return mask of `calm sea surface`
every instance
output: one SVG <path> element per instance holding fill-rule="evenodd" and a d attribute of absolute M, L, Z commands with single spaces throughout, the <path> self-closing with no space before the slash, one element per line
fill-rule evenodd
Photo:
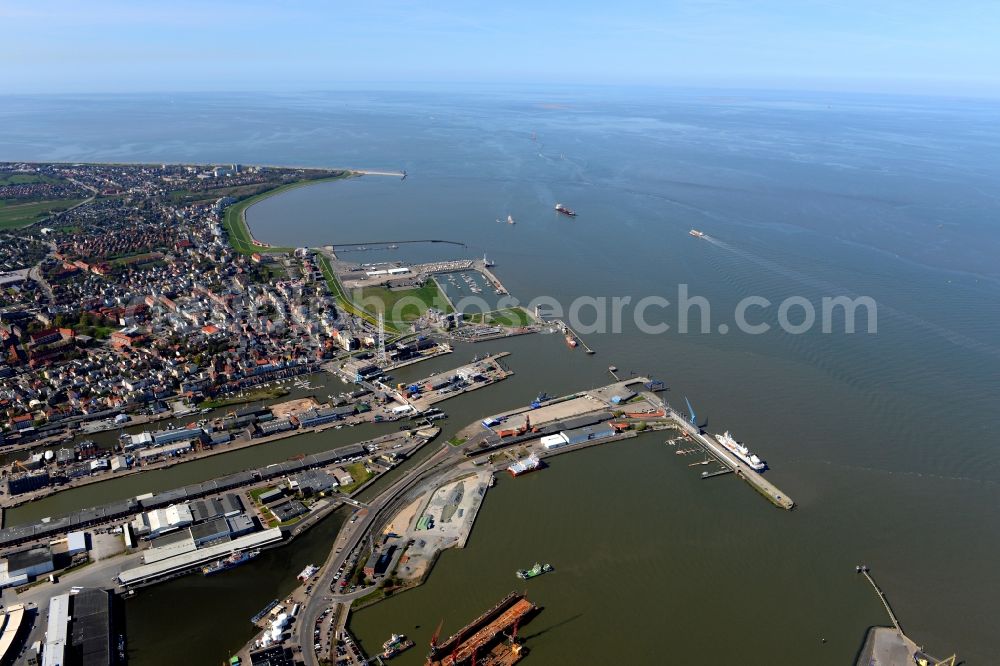
<path fill-rule="evenodd" d="M 458 349 L 455 355 L 396 373 L 402 381 L 459 364 L 476 353 L 508 350 L 515 376 L 496 387 L 447 402 L 445 437 L 469 420 L 529 402 L 539 391 L 567 392 L 606 383 L 608 364 L 665 380 L 675 405 L 688 396 L 712 433 L 730 429 L 770 463 L 769 477 L 799 503 L 792 514 L 778 511 L 733 477 L 704 480 L 656 434 L 557 458 L 540 474 L 499 482 L 483 506 L 467 549 L 444 553 L 426 585 L 356 615 L 351 628 L 371 652 L 395 630 L 424 644 L 441 618 L 448 634 L 520 583 L 512 572 L 540 559 L 557 570 L 526 585 L 544 611 L 521 630 L 536 664 L 660 663 L 843 664 L 850 663 L 868 626 L 887 622 L 877 597 L 853 572 L 858 561 L 869 563 L 911 637 L 939 655 L 956 651 L 973 666 L 1000 662 L 994 629 L 1000 585 L 1000 450 L 996 439 L 1000 373 L 1000 230 L 999 106 L 985 102 L 835 95 L 564 90 L 466 93 L 324 93 L 278 96 L 0 97 L 0 160 L 254 163 L 407 170 L 407 180 L 373 176 L 300 188 L 253 206 L 247 216 L 257 238 L 275 244 L 300 246 L 439 238 L 464 242 L 466 247 L 420 245 L 344 258 L 411 261 L 488 255 L 511 293 L 525 302 L 546 295 L 568 306 L 577 298 L 661 296 L 676 304 L 679 284 L 711 303 L 709 330 L 680 334 L 676 307 L 648 309 L 649 320 L 672 325 L 659 336 L 639 331 L 627 306 L 620 332 L 586 335 L 595 357 L 567 349 L 559 336 L 534 336 Z M 176 664 L 176 636 L 185 636 L 186 663 L 215 663 L 250 635 L 249 615 L 292 585 L 301 562 L 321 561 L 340 517 L 287 548 L 289 567 L 261 559 L 209 584 L 191 577 L 154 588 L 127 604 L 134 664 Z M 74 491 L 7 513 L 11 524 L 326 448 L 383 430 L 374 427 L 318 435 Z M 798 336 L 778 331 L 776 307 L 792 295 L 812 302 L 841 295 L 873 297 L 878 305 L 878 334 L 844 334 L 842 318 Z M 734 326 L 735 305 L 746 296 L 763 296 L 775 305 L 751 311 L 751 319 L 773 325 L 766 335 L 743 335 Z M 553 213 L 557 201 L 580 212 L 574 220 Z M 421 663 L 423 647 L 397 659 L 403 665 Z M 692 227 L 710 234 L 710 243 L 687 236 Z"/>

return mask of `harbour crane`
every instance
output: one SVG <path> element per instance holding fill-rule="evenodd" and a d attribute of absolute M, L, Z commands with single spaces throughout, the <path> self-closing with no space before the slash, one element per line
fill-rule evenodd
<path fill-rule="evenodd" d="M 688 408 L 689 416 L 689 420 L 691 424 L 697 427 L 697 421 L 695 412 L 690 402 L 685 395 L 685 400 Z"/>

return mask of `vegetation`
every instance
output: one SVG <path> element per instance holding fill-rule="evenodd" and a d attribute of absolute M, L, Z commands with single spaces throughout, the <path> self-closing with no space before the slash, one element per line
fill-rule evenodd
<path fill-rule="evenodd" d="M 348 176 L 350 172 L 344 172 L 339 174 L 322 178 L 303 180 L 278 186 L 264 191 L 232 204 L 226 208 L 223 219 L 223 225 L 227 232 L 230 243 L 237 252 L 249 255 L 260 251 L 279 252 L 290 252 L 294 248 L 264 248 L 254 245 L 252 238 L 246 223 L 245 212 L 250 206 L 274 195 L 299 187 L 310 184 L 343 178 Z"/>
<path fill-rule="evenodd" d="M 14 173 L 8 176 L 0 176 L 0 186 L 19 185 L 42 183 L 52 183 L 65 182 L 60 179 L 43 174 Z"/>
<path fill-rule="evenodd" d="M 356 316 L 360 317 L 374 324 L 376 320 L 371 314 L 361 309 L 350 300 L 333 271 L 328 258 L 324 254 L 317 255 L 320 269 L 323 274 L 330 292 L 335 298 L 340 306 L 344 311 Z M 386 325 L 387 330 L 397 331 L 388 321 Z"/>
<path fill-rule="evenodd" d="M 350 484 L 340 487 L 340 491 L 345 494 L 349 494 L 353 492 L 358 488 L 369 480 L 374 474 L 366 470 L 364 463 L 355 463 L 343 467 L 353 477 L 354 481 Z"/>
<path fill-rule="evenodd" d="M 199 405 L 203 408 L 214 409 L 227 406 L 278 398 L 288 394 L 289 390 L 282 387 L 260 389 L 240 395 L 236 395 L 231 397 L 207 400 Z"/>
<path fill-rule="evenodd" d="M 55 200 L 24 203 L 20 203 L 10 200 L 0 200 L 0 229 L 22 227 L 43 219 L 53 213 L 63 211 L 83 201 L 83 199 L 71 199 L 69 200 Z"/>
<path fill-rule="evenodd" d="M 464 320 L 474 323 L 519 328 L 531 324 L 533 320 L 526 310 L 520 307 L 492 311 L 485 313 L 477 313 L 463 316 Z"/>
<path fill-rule="evenodd" d="M 390 289 L 383 287 L 366 287 L 361 290 L 362 304 L 367 311 L 374 314 L 381 310 L 386 313 L 386 323 L 396 325 L 416 320 L 432 307 L 444 312 L 452 312 L 453 309 L 434 280 L 427 280 L 422 286 L 410 289 Z"/>
<path fill-rule="evenodd" d="M 448 440 L 448 443 L 453 446 L 460 446 L 466 442 L 468 438 L 456 436 Z"/>

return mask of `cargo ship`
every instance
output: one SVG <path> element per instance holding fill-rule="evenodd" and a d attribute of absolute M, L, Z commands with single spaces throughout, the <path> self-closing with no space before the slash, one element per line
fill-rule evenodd
<path fill-rule="evenodd" d="M 389 659 L 414 646 L 414 642 L 403 635 L 394 633 L 382 646 L 383 650 L 380 656 L 384 659 Z"/>
<path fill-rule="evenodd" d="M 533 454 L 527 458 L 518 461 L 509 466 L 507 469 L 513 477 L 515 477 L 534 471 L 540 468 L 541 462 L 537 455 L 538 454 Z"/>
<path fill-rule="evenodd" d="M 208 576 L 221 573 L 249 562 L 260 554 L 261 550 L 252 550 L 248 551 L 238 551 L 233 553 L 228 557 L 220 559 L 202 568 L 203 575 Z"/>
<path fill-rule="evenodd" d="M 577 213 L 560 203 L 555 204 L 555 210 L 559 213 L 566 215 L 570 217 L 576 217 Z"/>
<path fill-rule="evenodd" d="M 702 232 L 698 230 L 692 228 L 689 232 L 690 235 L 697 238 L 704 238 L 706 235 Z"/>
<path fill-rule="evenodd" d="M 744 445 L 733 438 L 728 430 L 722 435 L 714 435 L 715 439 L 726 449 L 754 470 L 759 472 L 766 469 L 766 463 L 753 453 Z"/>
<path fill-rule="evenodd" d="M 577 348 L 578 342 L 573 335 L 567 334 L 565 337 L 566 344 L 571 348 Z"/>
<path fill-rule="evenodd" d="M 553 567 L 547 563 L 543 565 L 536 562 L 531 569 L 521 569 L 516 571 L 517 577 L 523 580 L 527 580 L 549 572 L 553 571 Z"/>

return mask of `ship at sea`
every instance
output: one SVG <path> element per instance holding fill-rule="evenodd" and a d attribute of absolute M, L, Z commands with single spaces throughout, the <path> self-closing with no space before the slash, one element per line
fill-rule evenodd
<path fill-rule="evenodd" d="M 507 469 L 512 476 L 515 477 L 534 471 L 540 468 L 541 462 L 537 454 L 532 454 L 530 457 L 517 461 L 508 467 Z"/>
<path fill-rule="evenodd" d="M 507 223 L 514 226 L 515 222 L 511 215 L 508 215 L 507 219 Z"/>
<path fill-rule="evenodd" d="M 206 576 L 217 574 L 231 569 L 237 567 L 250 561 L 260 554 L 260 550 L 251 550 L 234 552 L 228 557 L 220 559 L 202 568 L 202 573 Z"/>
<path fill-rule="evenodd" d="M 383 643 L 381 657 L 384 659 L 389 659 L 414 646 L 415 643 L 402 634 L 397 634 L 393 633 L 389 640 Z"/>
<path fill-rule="evenodd" d="M 716 434 L 714 437 L 722 446 L 754 470 L 759 472 L 766 469 L 766 463 L 753 453 L 743 444 L 735 440 L 728 430 L 722 435 Z"/>
<path fill-rule="evenodd" d="M 516 571 L 517 577 L 523 580 L 527 580 L 549 572 L 553 571 L 553 567 L 549 564 L 541 564 L 536 562 L 531 569 L 521 569 Z"/>
<path fill-rule="evenodd" d="M 555 204 L 555 210 L 560 213 L 572 217 L 576 217 L 577 213 L 560 203 Z"/>
<path fill-rule="evenodd" d="M 702 232 L 700 231 L 695 229 L 691 229 L 689 232 L 689 236 L 690 235 L 697 238 L 704 238 L 707 236 Z"/>

